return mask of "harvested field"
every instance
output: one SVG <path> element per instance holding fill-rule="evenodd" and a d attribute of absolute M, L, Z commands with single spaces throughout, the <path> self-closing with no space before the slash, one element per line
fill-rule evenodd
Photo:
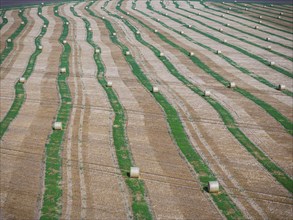
<path fill-rule="evenodd" d="M 0 13 L 1 57 L 0 135 L 1 141 L 0 172 L 0 219 L 249 219 L 291 219 L 293 215 L 293 34 L 293 5 L 289 3 L 269 4 L 254 2 L 237 2 L 166 0 L 99 0 L 87 1 L 45 2 L 36 6 L 34 1 L 26 5 L 3 8 Z M 209 181 L 217 181 L 220 187 L 214 192 L 209 192 Z M 139 167 L 139 178 L 131 178 L 130 167 Z M 60 129 L 53 126 L 56 121 L 61 125 Z"/>

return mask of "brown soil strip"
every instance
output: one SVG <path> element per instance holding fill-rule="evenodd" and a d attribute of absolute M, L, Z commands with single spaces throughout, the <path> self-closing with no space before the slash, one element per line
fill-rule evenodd
<path fill-rule="evenodd" d="M 170 136 L 164 115 L 161 109 L 148 92 L 137 81 L 131 72 L 128 65 L 115 45 L 110 43 L 107 35 L 107 30 L 101 28 L 102 41 L 110 48 L 111 54 L 115 62 L 119 69 L 119 76 L 122 82 L 118 82 L 118 78 L 111 77 L 114 83 L 114 87 L 119 97 L 127 112 L 127 132 L 132 154 L 136 164 L 140 167 L 143 173 L 152 174 L 155 176 L 155 180 L 165 180 L 166 184 L 159 186 L 160 185 L 157 181 L 146 179 L 145 183 L 150 201 L 151 207 L 153 210 L 156 218 L 182 218 L 189 219 L 199 215 L 203 218 L 221 218 L 220 214 L 212 203 L 201 190 L 199 185 L 185 160 L 180 155 L 179 151 Z M 128 38 L 125 34 L 115 22 L 113 22 L 114 27 L 120 40 L 125 44 L 125 37 Z M 105 12 L 100 11 L 99 3 L 95 8 L 101 16 L 106 16 Z M 194 187 L 194 191 L 179 185 L 186 185 L 187 181 L 190 187 Z M 140 114 L 132 114 L 129 110 L 137 110 L 141 112 Z M 202 204 L 201 209 L 196 208 L 198 203 Z M 174 182 L 179 186 L 173 187 Z"/>
<path fill-rule="evenodd" d="M 35 20 L 32 18 L 31 13 L 36 13 L 36 9 L 28 9 L 25 11 L 25 15 L 28 19 L 27 27 L 19 36 L 14 42 L 14 48 L 7 58 L 1 66 L 0 77 L 1 81 L 0 82 L 0 88 L 1 98 L 0 103 L 1 107 L 0 116 L 0 120 L 2 120 L 12 105 L 15 91 L 14 86 L 15 83 L 25 70 L 29 59 L 31 55 L 35 49 L 34 37 L 36 37 L 40 31 L 40 26 L 43 24 L 35 24 Z"/>
<path fill-rule="evenodd" d="M 51 131 L 52 118 L 56 115 L 57 105 L 48 106 L 37 103 L 25 102 L 17 118 L 11 124 L 10 128 L 4 136 L 1 145 L 1 212 L 3 219 L 37 219 L 40 217 L 39 212 L 41 205 L 40 203 L 43 189 L 43 176 L 45 145 L 48 135 Z M 26 89 L 27 97 L 42 101 L 49 99 L 57 99 L 56 82 L 56 76 L 58 69 L 56 65 L 55 58 L 61 51 L 50 42 L 50 37 L 53 33 L 57 35 L 59 31 L 50 18 L 50 25 L 52 25 L 45 35 L 49 37 L 43 39 L 44 48 L 37 61 L 34 73 L 26 85 Z M 40 28 L 42 21 L 37 15 L 37 10 L 32 8 L 30 18 L 36 21 L 36 26 Z M 42 70 L 45 68 L 46 72 Z"/>
<path fill-rule="evenodd" d="M 187 77 L 203 84 L 199 86 L 205 89 L 212 89 L 212 93 L 216 93 L 215 98 L 221 102 L 232 114 L 248 137 L 254 141 L 276 162 L 285 169 L 288 174 L 292 176 L 293 172 L 290 155 L 292 155 L 292 146 L 291 148 L 292 137 L 283 131 L 283 129 L 279 124 L 260 108 L 253 103 L 228 89 L 221 88 L 215 80 L 195 66 L 191 61 L 168 45 L 162 43 L 159 45 L 160 40 L 157 39 L 153 33 L 143 33 L 148 42 L 149 40 L 148 34 L 152 39 L 152 44 L 161 50 L 173 61 L 181 72 Z M 214 63 L 211 59 L 206 57 L 201 51 L 195 50 L 196 56 L 207 63 L 219 73 L 232 81 L 236 81 L 236 80 L 232 74 L 231 68 L 224 68 Z M 292 114 L 291 107 L 286 105 L 274 99 L 273 104 L 290 118 L 293 118 Z M 251 92 L 256 90 L 252 86 L 247 83 L 246 78 L 237 77 L 237 85 Z M 256 95 L 264 100 L 268 100 L 272 101 L 272 97 L 270 94 L 256 91 Z M 163 34 L 176 43 L 185 47 L 188 48 L 185 44 L 166 33 Z M 258 126 L 254 129 L 248 128 L 252 126 Z M 254 82 L 256 88 L 258 83 Z M 196 79 L 200 77 L 200 81 Z M 250 125 L 247 129 L 247 125 Z"/>
<path fill-rule="evenodd" d="M 117 176 L 112 174 L 95 172 L 93 165 L 97 165 L 103 168 L 103 164 L 112 167 L 117 171 L 117 165 L 113 159 L 113 153 L 110 148 L 112 121 L 111 112 L 92 109 L 91 106 L 101 106 L 109 108 L 107 97 L 98 83 L 96 77 L 96 66 L 93 59 L 89 59 L 94 52 L 86 42 L 86 32 L 83 21 L 73 15 L 70 11 L 70 5 L 61 8 L 63 14 L 70 20 L 70 27 L 69 41 L 72 49 L 71 73 L 76 76 L 74 79 L 70 78 L 70 84 L 72 96 L 76 103 L 84 107 L 80 109 L 73 108 L 71 120 L 73 130 L 71 136 L 69 131 L 67 142 L 67 150 L 70 150 L 65 157 L 67 162 L 66 165 L 70 164 L 70 170 L 66 167 L 66 174 L 70 176 L 64 186 L 69 196 L 63 200 L 64 208 L 62 219 L 69 216 L 73 219 L 80 218 L 96 219 L 99 218 L 106 219 L 121 218 L 121 216 L 126 216 L 124 196 L 120 186 L 121 182 Z M 75 89 L 72 81 L 74 80 L 77 89 Z"/>
<path fill-rule="evenodd" d="M 16 30 L 19 26 L 21 21 L 20 17 L 18 15 L 18 11 L 16 10 L 12 10 L 14 11 L 7 11 L 5 14 L 8 20 L 8 22 L 0 31 L 1 40 L 0 43 L 0 53 L 2 53 L 6 45 L 6 39 L 8 39 Z"/>

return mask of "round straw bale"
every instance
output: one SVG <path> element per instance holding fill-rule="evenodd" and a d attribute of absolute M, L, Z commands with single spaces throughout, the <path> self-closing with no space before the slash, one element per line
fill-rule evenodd
<path fill-rule="evenodd" d="M 153 86 L 152 91 L 154 93 L 155 93 L 159 92 L 159 88 L 155 86 Z"/>
<path fill-rule="evenodd" d="M 108 81 L 107 83 L 107 87 L 112 87 L 113 84 L 112 81 Z"/>
<path fill-rule="evenodd" d="M 137 167 L 131 167 L 130 170 L 130 177 L 133 178 L 139 178 L 140 172 L 139 168 Z"/>
<path fill-rule="evenodd" d="M 19 80 L 20 83 L 25 83 L 26 82 L 26 78 L 24 77 L 20 77 Z"/>
<path fill-rule="evenodd" d="M 56 130 L 62 130 L 62 122 L 55 122 L 53 126 L 53 129 Z"/>
<path fill-rule="evenodd" d="M 209 97 L 211 94 L 212 93 L 208 90 L 205 90 L 204 92 L 204 96 Z"/>
<path fill-rule="evenodd" d="M 217 181 L 209 181 L 208 184 L 208 192 L 211 193 L 218 193 L 219 191 L 219 182 Z"/>
<path fill-rule="evenodd" d="M 278 90 L 283 90 L 287 87 L 285 85 L 281 84 L 278 85 Z"/>

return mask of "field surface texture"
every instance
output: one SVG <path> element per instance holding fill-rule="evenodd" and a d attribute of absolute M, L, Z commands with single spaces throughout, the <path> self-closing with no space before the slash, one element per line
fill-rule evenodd
<path fill-rule="evenodd" d="M 9 1 L 3 0 L 0 5 L 0 139 L 0 220 L 99 219 L 163 219 L 293 219 L 293 1 L 266 1 L 126 0 L 63 1 L 47 0 Z M 135 177 L 131 171 L 135 167 L 139 168 L 139 174 Z M 209 186 L 213 183 L 219 184 L 214 190 Z"/>

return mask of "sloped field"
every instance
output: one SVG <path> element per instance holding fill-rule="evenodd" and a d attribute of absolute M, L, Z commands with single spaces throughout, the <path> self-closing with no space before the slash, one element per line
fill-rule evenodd
<path fill-rule="evenodd" d="M 293 215 L 293 123 L 293 57 L 292 50 L 293 6 L 284 4 L 228 3 L 214 3 L 202 1 L 114 0 L 100 0 L 52 4 L 48 3 L 14 9 L 2 9 L 0 14 L 1 42 L 1 112 L 0 116 L 1 158 L 1 219 L 290 219 Z M 209 193 L 208 186 L 209 181 L 219 181 L 220 187 L 219 192 Z M 130 178 L 130 167 L 140 167 L 140 178 Z M 55 122 L 61 122 L 62 130 L 55 126 Z"/>

